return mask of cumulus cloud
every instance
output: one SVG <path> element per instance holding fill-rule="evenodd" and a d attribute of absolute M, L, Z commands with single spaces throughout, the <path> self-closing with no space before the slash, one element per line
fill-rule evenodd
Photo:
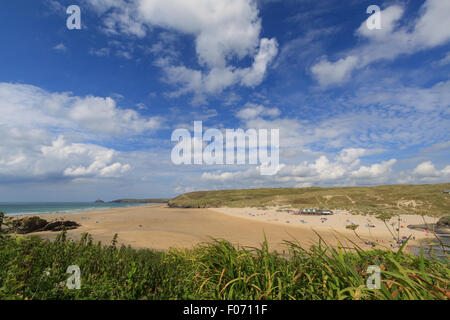
<path fill-rule="evenodd" d="M 242 77 L 241 83 L 246 86 L 253 87 L 259 85 L 262 81 L 266 72 L 267 68 L 269 64 L 274 58 L 278 52 L 278 44 L 276 39 L 272 39 L 262 38 L 260 44 L 259 51 L 254 60 L 254 62 L 251 68 L 247 68 L 241 71 Z"/>
<path fill-rule="evenodd" d="M 70 164 L 63 172 L 63 176 L 74 177 L 103 177 L 107 178 L 118 177 L 122 175 L 131 169 L 130 165 L 117 162 L 112 163 L 116 152 L 113 150 L 90 144 L 70 143 L 70 144 L 65 141 L 63 136 L 59 136 L 57 140 L 53 141 L 51 146 L 45 146 L 41 147 L 42 155 L 46 162 L 50 162 L 54 164 L 61 162 L 65 164 L 62 168 Z M 50 170 L 58 169 L 53 165 Z M 75 157 L 78 161 L 73 161 Z M 81 162 L 86 165 L 80 165 Z"/>
<path fill-rule="evenodd" d="M 368 150 L 361 148 L 346 148 L 348 149 L 343 149 L 340 153 L 338 158 L 341 162 L 349 164 L 354 163 L 359 160 L 359 158 L 369 153 Z"/>
<path fill-rule="evenodd" d="M 395 159 L 373 164 L 369 166 L 359 166 L 360 156 L 371 151 L 362 149 L 344 149 L 332 159 L 324 155 L 320 156 L 314 160 L 310 161 L 305 161 L 299 164 L 294 165 L 280 164 L 277 175 L 267 177 L 259 175 L 258 168 L 249 168 L 245 170 L 226 172 L 220 171 L 203 173 L 202 180 L 224 183 L 231 183 L 237 181 L 241 181 L 254 185 L 259 183 L 303 186 L 308 185 L 339 185 L 376 184 L 390 181 L 391 177 L 392 166 L 396 163 Z"/>
<path fill-rule="evenodd" d="M 131 109 L 122 109 L 118 108 L 115 101 L 111 98 L 104 98 L 88 96 L 84 98 L 76 98 L 68 111 L 68 115 L 70 119 L 75 121 L 82 127 L 91 131 L 109 134 L 115 134 L 117 135 L 125 133 L 141 133 L 150 130 L 158 129 L 160 125 L 160 118 L 156 117 L 148 119 L 143 118 L 135 111 Z"/>
<path fill-rule="evenodd" d="M 159 128 L 162 119 L 156 118 L 143 118 L 135 110 L 119 108 L 111 97 L 106 98 L 89 96 L 85 97 L 78 97 L 68 93 L 52 93 L 37 87 L 29 85 L 5 83 L 0 83 L 0 109 L 2 113 L 0 120 L 0 177 L 2 182 L 19 180 L 32 181 L 39 179 L 113 178 L 123 175 L 131 169 L 130 164 L 115 160 L 120 154 L 113 149 L 103 147 L 93 142 L 113 137 L 122 138 L 130 137 L 134 135 L 150 133 Z M 82 142 L 89 139 L 90 143 Z"/>
<path fill-rule="evenodd" d="M 450 2 L 446 0 L 426 0 L 420 10 L 420 16 L 414 23 L 412 27 L 408 26 L 401 26 L 400 21 L 405 10 L 402 6 L 394 5 L 388 7 L 381 11 L 382 29 L 377 29 L 369 30 L 365 20 L 356 31 L 356 35 L 363 40 L 362 44 L 350 50 L 346 53 L 346 57 L 333 62 L 326 59 L 323 59 L 319 62 L 311 67 L 311 71 L 314 76 L 322 87 L 341 84 L 349 80 L 351 73 L 356 69 L 362 68 L 374 62 L 382 60 L 392 60 L 403 54 L 411 54 L 423 50 L 446 44 L 450 39 L 450 23 L 448 17 L 450 14 Z M 328 81 L 327 76 L 331 77 Z"/>
<path fill-rule="evenodd" d="M 186 93 L 194 93 L 195 97 L 194 102 L 199 103 L 205 101 L 205 95 L 219 93 L 231 86 L 238 84 L 248 87 L 254 87 L 260 84 L 264 79 L 268 65 L 276 55 L 278 51 L 278 45 L 276 39 L 261 39 L 261 46 L 252 66 L 248 68 L 237 68 L 232 66 L 218 67 L 214 67 L 205 72 L 187 67 L 182 65 L 175 65 L 168 59 L 161 59 L 155 64 L 162 67 L 165 75 L 164 79 L 167 83 L 180 86 L 178 90 L 172 93 L 172 96 L 179 96 Z"/>
<path fill-rule="evenodd" d="M 211 67 L 224 67 L 228 56 L 236 56 L 242 58 L 253 53 L 258 45 L 261 28 L 261 22 L 258 16 L 258 11 L 254 2 L 249 0 L 236 0 L 232 1 L 220 0 L 215 1 L 201 0 L 184 1 L 180 0 L 134 0 L 129 2 L 120 0 L 101 1 L 97 0 L 85 0 L 101 14 L 111 9 L 106 18 L 111 27 L 115 27 L 117 32 L 126 32 L 139 36 L 143 36 L 143 29 L 135 29 L 133 21 L 142 26 L 154 26 L 177 31 L 195 36 L 196 49 L 200 62 Z"/>
<path fill-rule="evenodd" d="M 205 183 L 213 183 L 215 187 L 220 186 L 224 188 L 251 187 L 280 186 L 308 187 L 315 186 L 342 186 L 375 185 L 385 184 L 436 183 L 448 182 L 450 175 L 450 165 L 438 170 L 430 160 L 419 164 L 414 170 L 393 170 L 394 165 L 398 165 L 398 160 L 394 159 L 378 162 L 368 165 L 360 165 L 361 157 L 344 160 L 349 152 L 355 154 L 370 154 L 371 150 L 357 151 L 349 149 L 341 151 L 333 157 L 323 155 L 313 160 L 291 165 L 280 164 L 278 174 L 271 176 L 261 176 L 257 167 L 252 167 L 227 171 L 221 170 L 204 172 L 201 177 L 201 181 Z"/>
<path fill-rule="evenodd" d="M 350 176 L 361 179 L 362 178 L 368 179 L 369 178 L 377 178 L 381 176 L 385 175 L 391 171 L 391 167 L 396 163 L 396 159 L 390 159 L 392 160 L 382 162 L 382 163 L 369 166 L 364 166 L 360 167 L 358 170 L 352 172 Z"/>
<path fill-rule="evenodd" d="M 450 165 L 445 166 L 441 169 L 436 168 L 432 161 L 425 161 L 416 166 L 412 171 L 406 171 L 400 172 L 399 177 L 400 175 L 399 182 L 402 183 L 431 183 L 448 182 L 450 178 Z"/>
<path fill-rule="evenodd" d="M 52 93 L 31 85 L 7 83 L 0 83 L 0 107 L 2 114 L 0 121 L 4 126 L 18 128 L 23 127 L 28 129 L 46 126 L 60 129 L 83 130 L 96 134 L 115 135 L 128 135 L 139 134 L 160 128 L 162 118 L 157 117 L 145 118 L 140 116 L 137 112 L 131 109 L 123 109 L 118 107 L 116 101 L 109 97 L 104 98 L 91 96 L 82 97 L 74 96 L 69 93 Z"/>
<path fill-rule="evenodd" d="M 416 176 L 423 177 L 438 177 L 441 173 L 440 171 L 436 169 L 434 165 L 431 161 L 427 161 L 422 163 L 415 168 L 413 172 Z"/>
<path fill-rule="evenodd" d="M 113 161 L 117 155 L 114 150 L 92 144 L 76 143 L 71 143 L 65 140 L 63 136 L 59 136 L 47 145 L 42 145 L 29 149 L 24 148 L 18 145 L 13 149 L 5 148 L 0 145 L 0 176 L 3 182 L 8 181 L 30 181 L 50 179 L 97 178 L 112 178 L 121 176 L 131 169 L 130 165 Z"/>
<path fill-rule="evenodd" d="M 193 36 L 195 40 L 195 48 L 200 68 L 195 69 L 186 66 L 171 59 L 166 59 L 159 61 L 158 65 L 164 69 L 166 82 L 180 86 L 180 90 L 176 91 L 175 95 L 193 92 L 197 97 L 197 101 L 201 101 L 202 95 L 220 92 L 227 87 L 238 84 L 249 87 L 254 87 L 260 84 L 263 80 L 268 67 L 278 52 L 278 44 L 276 39 L 260 38 L 261 29 L 261 21 L 256 3 L 251 0 L 218 0 L 214 1 L 204 0 L 134 0 L 130 1 L 116 0 L 84 0 L 104 18 L 105 29 L 108 33 L 117 34 L 129 34 L 139 37 L 145 36 L 150 29 L 156 27 Z M 241 60 L 247 57 L 253 58 L 252 66 L 245 68 L 229 64 L 234 60 Z"/>
<path fill-rule="evenodd" d="M 321 86 L 326 87 L 330 85 L 339 84 L 347 81 L 350 77 L 351 73 L 358 63 L 359 59 L 354 56 L 348 56 L 337 61 L 333 63 L 329 62 L 328 60 L 324 59 L 317 64 L 312 67 L 311 70 L 313 74 L 319 82 Z"/>

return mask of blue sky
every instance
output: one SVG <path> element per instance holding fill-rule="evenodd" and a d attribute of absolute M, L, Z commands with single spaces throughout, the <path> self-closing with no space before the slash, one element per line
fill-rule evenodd
<path fill-rule="evenodd" d="M 347 186 L 404 183 L 434 183 L 450 181 L 450 2 L 446 0 L 407 1 L 271 0 L 43 0 L 37 1 L 17 0 L 0 3 L 0 135 L 0 201 L 79 201 L 128 197 L 165 197 L 196 190 L 261 187 Z M 202 121 L 207 128 L 280 129 L 280 168 L 275 176 L 260 176 L 258 166 L 238 166 L 174 165 L 171 161 L 171 133 L 178 128 L 193 130 L 193 121 Z M 82 30 L 69 30 L 66 26 L 66 7 L 77 4 L 81 10 Z M 368 30 L 366 10 L 371 4 L 381 7 L 382 30 Z"/>

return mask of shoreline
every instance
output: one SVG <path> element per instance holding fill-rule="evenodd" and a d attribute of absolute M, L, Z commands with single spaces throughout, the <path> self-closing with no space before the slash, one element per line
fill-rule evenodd
<path fill-rule="evenodd" d="M 118 234 L 118 243 L 136 248 L 144 248 L 158 250 L 168 250 L 172 248 L 185 249 L 191 248 L 197 244 L 210 241 L 212 238 L 228 240 L 235 245 L 242 246 L 258 247 L 264 240 L 264 236 L 267 237 L 271 250 L 284 251 L 283 241 L 288 241 L 298 242 L 303 246 L 307 247 L 319 239 L 317 233 L 330 245 L 335 246 L 340 243 L 344 246 L 354 248 L 355 244 L 364 249 L 371 249 L 372 245 L 367 245 L 365 241 L 373 241 L 377 248 L 389 249 L 391 235 L 381 234 L 371 238 L 362 233 L 359 238 L 351 230 L 333 227 L 326 223 L 309 223 L 305 225 L 299 222 L 287 223 L 283 221 L 268 221 L 269 213 L 254 208 L 184 209 L 170 208 L 165 204 L 151 204 L 138 206 L 125 207 L 65 214 L 41 214 L 35 215 L 47 220 L 70 220 L 79 223 L 82 227 L 67 231 L 68 237 L 76 240 L 80 238 L 82 233 L 89 233 L 95 241 L 100 241 L 104 244 L 109 244 L 116 233 Z M 44 231 L 28 234 L 54 240 L 59 232 Z M 295 220 L 303 220 L 315 218 L 320 219 L 320 217 L 295 216 Z M 407 247 L 414 247 L 422 237 L 410 242 Z M 248 211 L 259 212 L 260 216 L 248 216 Z M 284 213 L 276 212 L 281 220 Z M 339 219 L 343 217 L 336 214 L 335 218 Z"/>
<path fill-rule="evenodd" d="M 56 211 L 41 212 L 37 211 L 27 212 L 9 213 L 5 212 L 5 217 L 23 217 L 37 215 L 52 215 L 73 214 L 84 213 L 88 212 L 115 209 L 138 207 L 154 204 L 155 203 L 128 203 L 119 205 L 112 203 L 102 203 L 103 207 L 100 206 L 96 207 L 94 203 L 86 203 L 80 202 L 79 204 L 83 204 L 90 205 L 85 208 L 71 209 Z M 53 203 L 47 203 L 54 205 L 75 205 L 79 203 L 76 202 L 57 202 Z M 41 203 L 28 202 L 30 203 L 1 203 L 0 204 L 13 205 L 13 204 L 24 205 L 30 204 L 31 205 Z"/>

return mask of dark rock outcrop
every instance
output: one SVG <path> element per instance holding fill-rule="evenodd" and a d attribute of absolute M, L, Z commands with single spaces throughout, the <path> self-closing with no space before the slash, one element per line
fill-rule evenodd
<path fill-rule="evenodd" d="M 20 234 L 25 234 L 38 231 L 39 230 L 45 227 L 48 223 L 47 221 L 41 218 L 36 216 L 31 216 L 33 217 L 27 217 L 20 219 L 14 220 L 12 224 L 13 231 Z"/>
<path fill-rule="evenodd" d="M 58 231 L 75 229 L 80 226 L 78 223 L 71 221 L 54 221 L 50 222 L 37 216 L 30 216 L 32 217 L 27 217 L 19 219 L 13 220 L 12 225 L 12 231 L 19 234 L 26 234 L 34 232 L 47 231 Z"/>
<path fill-rule="evenodd" d="M 55 221 L 49 223 L 43 228 L 39 231 L 55 231 L 70 230 L 75 229 L 80 226 L 79 224 L 73 221 Z"/>

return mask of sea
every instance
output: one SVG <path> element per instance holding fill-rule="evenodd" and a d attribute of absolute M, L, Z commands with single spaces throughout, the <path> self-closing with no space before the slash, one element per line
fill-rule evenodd
<path fill-rule="evenodd" d="M 81 202 L 29 202 L 23 203 L 17 202 L 0 202 L 0 212 L 4 212 L 6 216 L 34 215 L 45 214 L 59 214 L 63 213 L 65 214 L 76 213 L 95 210 L 103 210 L 115 208 L 132 207 L 148 205 L 148 203 L 103 203 Z"/>

